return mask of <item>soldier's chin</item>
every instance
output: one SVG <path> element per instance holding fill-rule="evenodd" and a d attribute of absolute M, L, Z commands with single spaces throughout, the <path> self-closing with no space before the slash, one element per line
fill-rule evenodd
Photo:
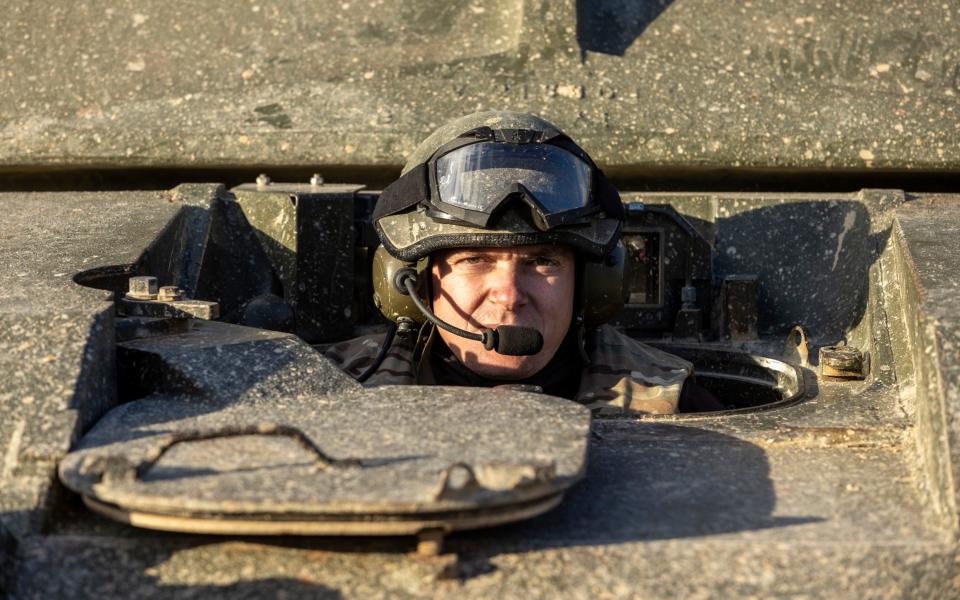
<path fill-rule="evenodd" d="M 506 381 L 522 379 L 534 375 L 548 363 L 552 355 L 548 355 L 546 349 L 535 355 L 517 356 L 503 355 L 491 350 L 486 350 L 480 342 L 465 339 L 440 329 L 440 336 L 459 361 L 470 370 L 481 376 Z"/>
<path fill-rule="evenodd" d="M 535 374 L 549 361 L 542 356 L 543 352 L 536 355 L 520 356 L 508 356 L 485 350 L 481 348 L 479 353 L 467 352 L 458 356 L 462 363 L 472 371 L 482 376 L 507 381 L 527 378 Z"/>

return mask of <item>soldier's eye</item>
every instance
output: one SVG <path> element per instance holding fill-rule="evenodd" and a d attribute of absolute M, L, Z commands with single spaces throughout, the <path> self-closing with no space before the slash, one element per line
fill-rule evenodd
<path fill-rule="evenodd" d="M 538 256 L 533 259 L 533 263 L 538 267 L 556 267 L 560 265 L 560 261 L 554 258 L 547 256 Z"/>

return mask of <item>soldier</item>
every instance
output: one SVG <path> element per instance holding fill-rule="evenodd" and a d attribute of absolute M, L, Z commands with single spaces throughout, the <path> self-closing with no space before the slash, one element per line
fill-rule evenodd
<path fill-rule="evenodd" d="M 413 152 L 399 179 L 384 190 L 372 216 L 381 244 L 373 260 L 374 303 L 396 325 L 386 334 L 361 338 L 332 346 L 325 354 L 347 372 L 369 386 L 393 384 L 496 386 L 520 386 L 575 400 L 599 411 L 663 414 L 724 408 L 716 399 L 693 383 L 691 363 L 633 340 L 605 324 L 623 305 L 624 252 L 620 241 L 624 210 L 617 192 L 587 154 L 554 125 L 533 115 L 508 112 L 483 112 L 456 119 L 435 131 Z"/>

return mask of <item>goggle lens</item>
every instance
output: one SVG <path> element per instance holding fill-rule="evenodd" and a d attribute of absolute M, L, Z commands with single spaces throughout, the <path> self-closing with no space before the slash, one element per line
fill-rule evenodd
<path fill-rule="evenodd" d="M 588 164 L 563 148 L 548 144 L 514 144 L 498 142 L 483 142 L 460 147 L 440 157 L 436 162 L 437 185 L 441 201 L 464 209 L 490 214 L 519 183 L 535 198 L 547 215 L 583 208 L 589 204 L 591 170 Z"/>

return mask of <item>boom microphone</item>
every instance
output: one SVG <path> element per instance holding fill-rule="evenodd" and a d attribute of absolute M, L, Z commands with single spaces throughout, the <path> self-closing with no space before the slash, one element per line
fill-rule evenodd
<path fill-rule="evenodd" d="M 421 301 L 416 291 L 417 276 L 415 271 L 409 267 L 397 271 L 394 281 L 396 288 L 409 296 L 416 306 L 431 323 L 456 335 L 472 340 L 482 342 L 485 349 L 492 350 L 504 355 L 521 356 L 538 354 L 543 346 L 543 337 L 539 331 L 530 327 L 507 325 L 502 325 L 494 329 L 484 329 L 479 333 L 473 333 L 454 326 L 440 319 L 426 306 Z"/>
<path fill-rule="evenodd" d="M 519 356 L 536 354 L 543 348 L 543 338 L 541 333 L 533 328 L 521 326 L 502 325 L 493 330 L 483 330 L 490 331 L 495 339 L 493 349 L 497 352 L 504 355 Z"/>

